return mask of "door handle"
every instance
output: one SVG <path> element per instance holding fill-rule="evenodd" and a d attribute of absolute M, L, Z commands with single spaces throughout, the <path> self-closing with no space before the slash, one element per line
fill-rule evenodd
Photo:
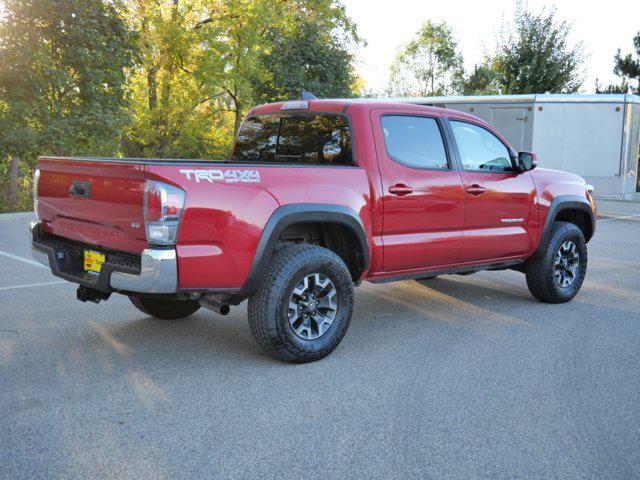
<path fill-rule="evenodd" d="M 72 181 L 71 185 L 69 189 L 69 194 L 71 197 L 82 198 L 89 198 L 91 190 L 91 182 Z"/>
<path fill-rule="evenodd" d="M 404 196 L 409 194 L 413 192 L 413 188 L 404 184 L 395 184 L 397 185 L 390 186 L 388 189 L 389 193 L 399 196 Z"/>
<path fill-rule="evenodd" d="M 474 184 L 466 188 L 466 192 L 470 194 L 471 195 L 478 196 L 483 194 L 486 193 L 486 188 L 478 184 Z"/>

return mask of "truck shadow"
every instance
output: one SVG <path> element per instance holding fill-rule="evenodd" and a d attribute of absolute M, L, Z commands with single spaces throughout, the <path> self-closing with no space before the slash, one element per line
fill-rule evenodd
<path fill-rule="evenodd" d="M 439 277 L 430 280 L 406 281 L 384 285 L 365 284 L 357 290 L 353 319 L 345 341 L 357 335 L 356 349 L 366 349 L 369 342 L 377 343 L 389 333 L 387 348 L 402 348 L 402 336 L 421 336 L 420 329 L 448 327 L 493 335 L 503 327 L 511 326 L 529 328 L 535 327 L 546 318 L 547 313 L 572 308 L 571 303 L 563 305 L 550 305 L 539 302 L 530 295 L 523 281 L 515 282 L 511 278 L 503 281 L 483 277 L 465 278 L 459 277 L 443 278 Z M 135 358 L 146 363 L 150 361 L 164 363 L 170 368 L 176 360 L 189 364 L 208 360 L 221 362 L 236 361 L 285 366 L 262 352 L 250 332 L 246 312 L 246 306 L 233 307 L 229 316 L 221 316 L 204 309 L 184 320 L 166 321 L 140 315 L 130 320 L 123 319 L 115 323 L 99 323 L 104 326 L 98 331 L 102 341 L 118 356 Z M 591 303 L 590 295 L 583 291 L 574 302 Z M 594 304 L 592 313 L 597 314 L 605 307 Z M 539 310 L 541 314 L 532 316 L 532 309 Z"/>
<path fill-rule="evenodd" d="M 172 321 L 143 316 L 122 323 L 111 329 L 112 334 L 130 346 L 136 355 L 146 356 L 165 355 L 172 358 L 178 355 L 184 359 L 186 355 L 199 358 L 208 357 L 213 361 L 217 357 L 259 358 L 262 362 L 267 356 L 263 355 L 250 332 L 246 317 L 246 309 L 243 305 L 235 309 L 227 316 L 222 316 L 204 309 L 185 319 Z"/>
<path fill-rule="evenodd" d="M 528 325 L 526 321 L 511 312 L 513 305 L 530 304 L 534 302 L 525 290 L 514 288 L 491 287 L 446 279 L 437 278 L 428 280 L 402 282 L 390 285 L 366 285 L 358 289 L 351 330 L 357 330 L 361 341 L 366 344 L 368 336 L 373 341 L 382 333 L 375 330 L 378 318 L 383 318 L 385 323 L 410 330 L 425 322 L 464 325 L 470 317 L 481 321 L 475 326 L 480 328 L 483 322 Z M 233 308 L 229 316 L 220 316 L 203 308 L 187 319 L 173 321 L 161 320 L 146 316 L 139 316 L 132 320 L 123 321 L 108 326 L 109 336 L 103 333 L 102 338 L 117 354 L 125 356 L 129 355 L 147 359 L 160 357 L 169 364 L 171 358 L 185 361 L 188 357 L 213 360 L 234 358 L 278 365 L 286 365 L 272 359 L 261 351 L 250 332 L 246 314 L 246 305 L 242 305 Z M 370 307 L 376 310 L 376 315 L 369 312 Z"/>
<path fill-rule="evenodd" d="M 428 279 L 422 279 L 414 282 L 419 285 L 441 293 L 454 296 L 459 299 L 473 303 L 481 300 L 483 304 L 489 299 L 523 302 L 522 301 L 539 303 L 530 295 L 525 284 L 520 287 L 517 286 L 516 282 L 506 282 L 487 280 L 479 277 L 465 276 L 459 276 L 457 277 L 439 277 Z"/>

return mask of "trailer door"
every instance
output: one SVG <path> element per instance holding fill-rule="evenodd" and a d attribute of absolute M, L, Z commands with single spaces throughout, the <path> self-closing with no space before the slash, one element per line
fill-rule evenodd
<path fill-rule="evenodd" d="M 525 126 L 527 121 L 526 109 L 521 107 L 496 107 L 491 110 L 491 123 L 496 129 L 502 133 L 512 147 L 517 151 L 525 150 L 524 143 Z"/>

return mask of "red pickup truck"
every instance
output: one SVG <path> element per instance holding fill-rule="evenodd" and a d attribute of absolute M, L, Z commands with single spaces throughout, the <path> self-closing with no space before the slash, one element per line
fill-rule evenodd
<path fill-rule="evenodd" d="M 587 269 L 587 243 L 595 233 L 596 209 L 589 186 L 577 175 L 537 168 L 534 154 L 514 151 L 499 133 L 478 118 L 450 110 L 408 104 L 351 100 L 311 100 L 269 104 L 252 109 L 241 126 L 230 161 L 97 158 L 39 158 L 34 199 L 37 220 L 32 227 L 33 256 L 51 268 L 52 274 L 78 284 L 78 300 L 100 302 L 114 292 L 124 294 L 145 314 L 165 319 L 185 318 L 203 306 L 224 314 L 247 298 L 250 329 L 261 346 L 278 359 L 297 362 L 315 361 L 329 354 L 343 338 L 353 313 L 354 287 L 362 281 L 381 282 L 477 272 L 484 269 L 513 269 L 524 273 L 531 293 L 543 302 L 565 302 L 577 295 Z"/>

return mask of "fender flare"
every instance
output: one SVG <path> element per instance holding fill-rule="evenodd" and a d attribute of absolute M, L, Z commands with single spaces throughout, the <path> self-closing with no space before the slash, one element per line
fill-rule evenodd
<path fill-rule="evenodd" d="M 549 233 L 552 224 L 555 220 L 560 212 L 567 210 L 581 210 L 588 214 L 591 224 L 591 236 L 585 240 L 588 242 L 595 234 L 596 224 L 596 216 L 591 207 L 591 205 L 587 199 L 583 197 L 575 195 L 565 195 L 556 197 L 552 202 L 547 213 L 544 223 L 544 225 L 536 251 L 539 251 L 540 247 L 544 243 L 543 241 Z"/>
<path fill-rule="evenodd" d="M 369 248 L 364 225 L 361 219 L 355 211 L 345 206 L 332 204 L 289 204 L 277 208 L 266 223 L 259 242 L 246 280 L 242 288 L 234 297 L 239 300 L 247 298 L 257 290 L 266 272 L 281 234 L 288 226 L 298 223 L 332 223 L 346 226 L 353 232 L 358 240 L 362 253 L 362 272 L 369 268 Z"/>

